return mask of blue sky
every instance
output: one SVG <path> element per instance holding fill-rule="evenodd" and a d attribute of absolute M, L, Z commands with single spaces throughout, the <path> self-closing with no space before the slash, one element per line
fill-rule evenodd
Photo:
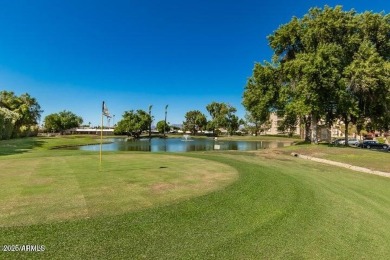
<path fill-rule="evenodd" d="M 293 16 L 303 17 L 310 7 L 342 5 L 346 11 L 355 8 L 359 13 L 368 10 L 389 12 L 390 2 L 383 0 L 360 1 L 284 0 L 275 1 L 245 0 L 236 1 L 220 0 L 148 0 L 128 1 L 38 0 L 34 1 L 20 0 L 8 1 L 0 0 L 0 90 L 14 91 L 18 95 L 26 92 L 37 99 L 43 109 L 42 120 L 46 115 L 67 109 L 83 117 L 85 123 L 99 124 L 102 100 L 106 101 L 110 113 L 115 115 L 116 122 L 120 119 L 124 111 L 132 109 L 146 109 L 152 104 L 155 122 L 164 119 L 164 107 L 168 104 L 168 122 L 173 123 L 182 123 L 186 111 L 198 109 L 208 115 L 205 106 L 213 101 L 229 103 L 238 109 L 237 115 L 243 118 L 245 111 L 241 104 L 244 87 L 247 79 L 251 74 L 254 63 L 270 60 L 272 53 L 265 38 L 282 24 L 289 22 Z"/>

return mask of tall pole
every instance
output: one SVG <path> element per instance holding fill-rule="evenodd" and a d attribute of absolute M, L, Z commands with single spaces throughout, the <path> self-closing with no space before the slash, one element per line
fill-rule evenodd
<path fill-rule="evenodd" d="M 102 104 L 101 127 L 101 134 L 100 151 L 100 167 L 102 163 L 102 150 L 103 134 L 103 117 L 106 116 L 108 118 L 110 118 L 110 115 L 107 107 L 106 106 L 104 101 L 103 100 Z"/>
<path fill-rule="evenodd" d="M 167 111 L 168 105 L 166 105 L 165 110 L 165 121 L 163 129 L 164 137 L 166 136 L 165 133 L 165 131 L 167 123 L 166 124 L 167 118 Z"/>
<path fill-rule="evenodd" d="M 102 159 L 102 149 L 103 133 L 103 124 L 104 108 L 104 100 L 103 102 L 103 106 L 101 118 L 101 135 L 100 150 L 100 165 L 101 167 Z"/>
<path fill-rule="evenodd" d="M 150 105 L 149 108 L 149 140 L 151 137 L 151 131 L 152 119 L 151 115 L 152 105 Z"/>

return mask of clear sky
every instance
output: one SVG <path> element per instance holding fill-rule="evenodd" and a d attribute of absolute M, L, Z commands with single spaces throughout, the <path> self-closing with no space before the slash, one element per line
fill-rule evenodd
<path fill-rule="evenodd" d="M 282 0 L 276 1 L 262 0 L 137 0 L 34 0 L 0 0 L 0 90 L 14 91 L 18 95 L 26 92 L 37 99 L 43 109 L 42 120 L 46 115 L 67 109 L 83 117 L 85 124 L 99 125 L 102 100 L 106 101 L 110 113 L 115 115 L 115 123 L 120 119 L 124 111 L 132 109 L 147 109 L 152 104 L 155 122 L 164 119 L 164 107 L 168 104 L 168 123 L 182 123 L 185 113 L 190 110 L 199 110 L 208 115 L 205 106 L 213 101 L 229 103 L 238 109 L 237 116 L 244 117 L 245 111 L 241 104 L 244 87 L 255 62 L 270 60 L 272 53 L 265 38 L 281 25 L 290 21 L 293 16 L 303 17 L 310 7 L 317 7 L 341 5 L 347 10 L 354 9 L 359 12 L 367 10 L 389 12 L 390 2 L 386 0 L 347 0 L 341 1 L 325 0 Z"/>

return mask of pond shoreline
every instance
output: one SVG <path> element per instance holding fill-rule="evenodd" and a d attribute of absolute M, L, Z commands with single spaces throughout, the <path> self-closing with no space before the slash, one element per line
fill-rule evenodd
<path fill-rule="evenodd" d="M 120 138 L 116 137 L 110 140 L 106 139 L 103 146 L 103 151 L 134 151 L 157 152 L 182 152 L 205 151 L 219 150 L 224 151 L 228 150 L 251 151 L 260 150 L 270 148 L 279 148 L 292 145 L 292 141 L 288 142 L 255 140 L 229 140 L 223 139 L 205 138 L 187 137 L 187 138 L 179 136 L 178 137 L 162 138 L 155 138 L 127 139 L 125 136 Z M 74 149 L 90 151 L 95 151 L 100 150 L 100 143 L 92 143 L 92 144 L 77 146 L 56 146 L 55 149 Z"/>
<path fill-rule="evenodd" d="M 87 146 L 100 145 L 100 143 L 91 143 L 87 144 L 82 144 L 66 145 L 61 145 L 55 146 L 48 148 L 51 150 L 62 149 L 78 147 Z M 102 145 L 107 144 L 115 143 L 112 141 L 108 141 L 110 142 L 103 142 Z"/>

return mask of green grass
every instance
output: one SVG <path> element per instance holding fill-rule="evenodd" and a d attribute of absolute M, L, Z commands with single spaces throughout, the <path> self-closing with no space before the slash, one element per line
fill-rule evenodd
<path fill-rule="evenodd" d="M 95 144 L 100 143 L 100 137 L 96 136 L 80 135 L 74 135 L 72 136 L 43 137 L 29 137 L 17 139 L 5 140 L 0 140 L 0 156 L 18 154 L 27 153 L 33 150 L 44 150 L 53 149 L 61 147 L 80 145 Z"/>
<path fill-rule="evenodd" d="M 23 139 L 2 140 L 0 142 L 0 156 L 16 154 L 24 153 L 29 151 L 33 149 L 37 149 L 38 147 L 42 147 L 45 142 L 45 140 L 40 138 L 21 138 Z"/>
<path fill-rule="evenodd" d="M 89 218 L 105 215 L 115 215 L 141 209 L 175 202 L 204 194 L 227 185 L 237 178 L 237 173 L 235 169 L 224 164 L 193 158 L 171 155 L 159 155 L 148 153 L 104 153 L 102 164 L 99 163 L 99 156 L 95 153 L 83 153 L 71 151 L 54 151 L 58 156 L 52 156 L 53 151 L 39 153 L 39 157 L 14 158 L 0 159 L 0 177 L 5 188 L 0 190 L 0 204 L 5 206 L 0 208 L 0 226 L 6 226 L 27 225 L 82 218 Z M 201 169 L 197 167 L 203 165 Z"/>
<path fill-rule="evenodd" d="M 390 172 L 390 152 L 386 152 L 375 150 L 338 146 L 318 145 L 312 145 L 309 144 L 305 145 L 300 145 L 288 147 L 282 151 L 286 154 L 293 152 L 325 159 L 346 163 L 375 170 Z"/>
<path fill-rule="evenodd" d="M 109 205 L 104 203 L 104 191 L 97 189 L 102 195 L 102 212 L 89 218 L 75 217 L 69 220 L 53 221 L 15 227 L 1 227 L 1 244 L 41 244 L 46 246 L 45 252 L 35 253 L 3 252 L 0 258 L 17 259 L 24 257 L 40 259 L 176 259 L 265 259 L 387 259 L 390 254 L 390 179 L 351 171 L 303 160 L 290 156 L 288 152 L 279 154 L 263 152 L 252 153 L 218 152 L 171 155 L 185 164 L 199 160 L 203 163 L 189 167 L 200 169 L 213 162 L 234 169 L 239 173 L 239 177 L 234 183 L 201 195 L 196 195 L 177 201 L 160 203 L 135 210 L 111 211 Z M 96 157 L 96 154 L 79 151 L 56 151 L 49 153 L 43 150 L 34 150 L 29 154 L 19 154 L 0 157 L 0 163 L 7 163 L 11 160 L 34 160 L 44 154 L 53 161 L 66 156 L 64 164 L 55 163 L 56 167 L 70 165 L 76 175 L 80 172 L 73 184 L 78 186 L 99 187 L 99 182 L 107 182 L 109 178 L 91 178 L 92 174 L 76 161 L 78 157 L 87 158 Z M 150 157 L 150 166 L 168 162 L 164 154 L 145 154 Z M 112 203 L 126 195 L 131 196 L 121 185 L 115 190 L 122 195 L 109 199 Z M 110 169 L 123 176 L 126 163 L 116 167 L 114 162 Z M 133 153 L 110 154 L 109 162 L 117 157 L 132 157 Z M 27 196 L 35 196 L 34 192 L 46 192 L 47 186 L 43 185 Z M 30 183 L 33 179 L 16 178 L 15 183 L 22 182 Z M 47 169 L 39 174 L 51 174 L 51 170 Z M 23 216 L 20 225 L 30 216 Z M 143 177 L 146 182 L 152 176 Z M 138 165 L 133 165 L 125 171 L 134 168 Z M 58 203 L 57 208 L 66 206 Z M 60 194 L 66 191 L 58 190 Z"/>

